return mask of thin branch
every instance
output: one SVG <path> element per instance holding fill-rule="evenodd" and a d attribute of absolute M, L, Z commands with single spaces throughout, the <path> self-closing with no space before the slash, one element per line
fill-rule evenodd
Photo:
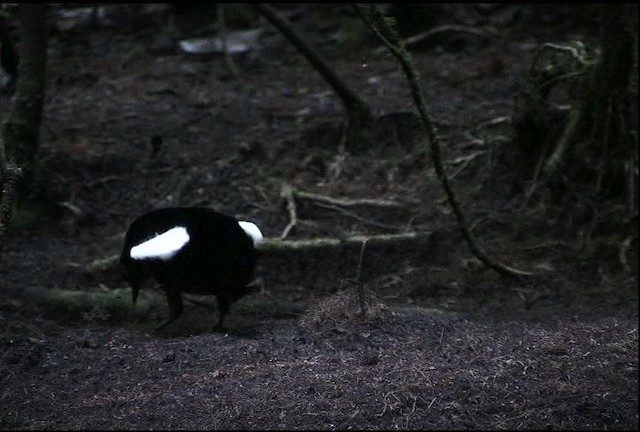
<path fill-rule="evenodd" d="M 424 32 L 406 38 L 403 42 L 406 47 L 423 42 L 430 37 L 438 34 L 448 32 L 465 33 L 488 38 L 496 35 L 496 31 L 492 29 L 488 31 L 472 27 L 460 25 L 441 25 Z M 380 54 L 384 52 L 385 46 L 374 49 L 374 54 Z"/>
<path fill-rule="evenodd" d="M 361 216 L 355 213 L 339 207 L 334 205 L 326 204 L 320 202 L 315 205 L 331 210 L 333 210 L 344 215 L 355 219 L 366 224 L 380 228 L 393 230 L 400 231 L 404 229 L 402 227 L 391 225 L 386 224 L 369 219 Z"/>
<path fill-rule="evenodd" d="M 547 179 L 554 177 L 559 170 L 566 158 L 568 152 L 575 141 L 577 132 L 586 114 L 585 112 L 586 108 L 584 102 L 580 102 L 577 108 L 573 109 L 570 113 L 568 122 L 551 155 L 544 166 L 542 173 L 544 178 Z"/>
<path fill-rule="evenodd" d="M 405 204 L 397 201 L 376 199 L 343 199 L 302 191 L 298 189 L 292 189 L 292 192 L 295 197 L 299 199 L 305 199 L 346 207 L 350 207 L 362 205 L 397 208 L 405 207 Z"/>
<path fill-rule="evenodd" d="M 286 199 L 287 208 L 289 215 L 290 220 L 289 222 L 280 235 L 280 239 L 283 240 L 285 239 L 293 227 L 297 225 L 298 220 L 295 199 L 293 193 L 293 188 L 288 185 L 283 185 L 281 192 L 281 198 Z"/>
<path fill-rule="evenodd" d="M 466 217 L 461 208 L 450 185 L 442 163 L 439 134 L 431 118 L 426 109 L 426 105 L 423 98 L 418 74 L 411 62 L 411 55 L 403 46 L 390 18 L 386 18 L 378 5 L 370 5 L 369 12 L 365 11 L 363 6 L 356 4 L 355 8 L 365 22 L 389 49 L 399 62 L 408 79 L 415 105 L 423 122 L 430 146 L 432 158 L 437 175 L 445 191 L 451 206 L 457 218 L 459 226 L 465 239 L 473 254 L 487 266 L 502 274 L 523 276 L 533 274 L 506 265 L 495 260 L 488 256 L 475 239 L 469 228 Z"/>
<path fill-rule="evenodd" d="M 329 65 L 295 30 L 287 20 L 283 18 L 272 8 L 266 4 L 257 3 L 252 5 L 258 13 L 264 17 L 285 36 L 312 65 L 335 91 L 342 101 L 349 117 L 350 123 L 357 125 L 361 125 L 372 121 L 373 117 L 368 104 L 348 87 L 346 84 Z"/>
<path fill-rule="evenodd" d="M 432 231 L 417 231 L 397 234 L 387 234 L 363 236 L 355 236 L 342 239 L 336 238 L 321 238 L 294 240 L 283 240 L 276 238 L 266 238 L 256 246 L 258 250 L 267 255 L 284 255 L 298 253 L 302 251 L 311 251 L 334 248 L 353 248 L 358 246 L 362 247 L 362 243 L 366 241 L 368 249 L 384 246 L 391 246 L 414 247 L 418 244 L 423 245 L 431 240 Z M 99 272 L 116 267 L 119 262 L 119 255 L 115 254 L 92 261 L 84 266 L 85 271 L 89 273 Z"/>
<path fill-rule="evenodd" d="M 462 173 L 470 163 L 472 161 L 477 157 L 486 153 L 486 151 L 482 150 L 481 150 L 470 154 L 464 157 L 456 159 L 454 162 L 462 161 L 463 162 L 459 169 L 453 173 L 450 177 L 450 181 L 451 180 L 455 179 L 458 175 Z"/>

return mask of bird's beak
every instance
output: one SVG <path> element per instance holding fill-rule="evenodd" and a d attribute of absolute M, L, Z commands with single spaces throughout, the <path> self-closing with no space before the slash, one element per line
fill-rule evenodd
<path fill-rule="evenodd" d="M 132 302 L 135 307 L 135 303 L 136 304 L 139 292 L 139 287 L 135 286 L 136 287 L 132 287 Z"/>

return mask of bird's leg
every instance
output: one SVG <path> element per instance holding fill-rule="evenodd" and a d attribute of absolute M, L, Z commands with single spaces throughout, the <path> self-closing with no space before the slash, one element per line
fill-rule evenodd
<path fill-rule="evenodd" d="M 218 323 L 214 326 L 214 330 L 219 330 L 223 328 L 223 321 L 228 312 L 230 308 L 231 302 L 226 296 L 218 295 L 217 298 L 218 304 L 218 308 L 220 316 Z"/>
<path fill-rule="evenodd" d="M 169 318 L 158 326 L 155 331 L 159 331 L 171 323 L 178 319 L 181 315 L 183 307 L 182 299 L 181 294 L 177 291 L 170 290 L 166 290 L 165 289 L 169 308 Z"/>

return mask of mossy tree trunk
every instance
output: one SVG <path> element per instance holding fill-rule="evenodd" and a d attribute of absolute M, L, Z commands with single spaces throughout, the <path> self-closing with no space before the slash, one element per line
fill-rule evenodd
<path fill-rule="evenodd" d="M 40 137 L 40 127 L 42 122 L 46 75 L 47 45 L 46 4 L 20 3 L 17 12 L 20 25 L 21 36 L 18 50 L 19 60 L 17 72 L 18 77 L 14 102 L 11 110 L 3 121 L 0 139 L 0 184 L 2 188 L 0 199 L 0 248 L 3 243 L 4 233 L 8 224 L 16 192 L 19 200 L 34 200 L 38 199 L 37 159 Z"/>

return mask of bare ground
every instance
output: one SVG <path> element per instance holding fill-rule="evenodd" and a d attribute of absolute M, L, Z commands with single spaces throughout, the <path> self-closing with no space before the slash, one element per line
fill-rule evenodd
<path fill-rule="evenodd" d="M 458 23 L 478 29 L 495 28 L 486 34 L 446 33 L 412 53 L 423 79 L 427 102 L 442 134 L 448 172 L 483 245 L 500 260 L 537 273 L 526 279 L 507 279 L 479 266 L 465 248 L 428 158 L 414 157 L 401 128 L 390 123 L 388 138 L 357 154 L 338 152 L 342 107 L 328 87 L 294 50 L 274 34 L 263 39 L 261 52 L 236 59 L 243 75 L 232 79 L 221 57 L 193 57 L 162 46 L 163 26 L 142 20 L 135 25 L 51 33 L 50 74 L 43 133 L 42 164 L 51 204 L 42 222 L 10 231 L 2 256 L 0 310 L 0 425 L 1 429 L 638 429 L 638 352 L 637 227 L 604 225 L 587 248 L 578 244 L 589 218 L 574 209 L 569 218 L 563 203 L 552 207 L 545 200 L 522 210 L 522 188 L 528 179 L 511 156 L 509 120 L 516 88 L 540 43 L 595 38 L 598 30 L 586 13 L 565 5 L 554 10 L 460 5 L 441 8 L 438 24 Z M 258 270 L 264 287 L 234 305 L 224 333 L 212 332 L 215 312 L 189 305 L 180 321 L 158 334 L 151 331 L 166 312 L 164 301 L 153 288 L 145 291 L 142 308 L 72 308 L 42 301 L 42 288 L 116 293 L 126 303 L 129 294 L 118 270 L 87 271 L 88 263 L 119 252 L 128 222 L 150 206 L 206 205 L 258 223 L 267 237 L 278 237 L 290 219 L 279 194 L 283 183 L 331 197 L 397 200 L 409 204 L 402 209 L 321 207 L 310 202 L 298 202 L 299 221 L 289 238 L 340 237 L 425 230 L 433 233 L 424 245 L 368 250 L 363 265 L 364 282 L 372 297 L 369 317 L 360 317 L 353 291 L 358 251 L 325 251 L 262 257 Z M 348 16 L 343 7 L 313 6 L 292 15 L 295 24 L 380 115 L 413 109 L 402 73 L 389 54 L 374 54 L 375 44 L 340 42 L 337 31 Z M 158 133 L 166 139 L 159 158 L 147 173 L 150 136 Z M 206 24 L 193 15 L 176 24 L 180 36 L 192 36 Z"/>

